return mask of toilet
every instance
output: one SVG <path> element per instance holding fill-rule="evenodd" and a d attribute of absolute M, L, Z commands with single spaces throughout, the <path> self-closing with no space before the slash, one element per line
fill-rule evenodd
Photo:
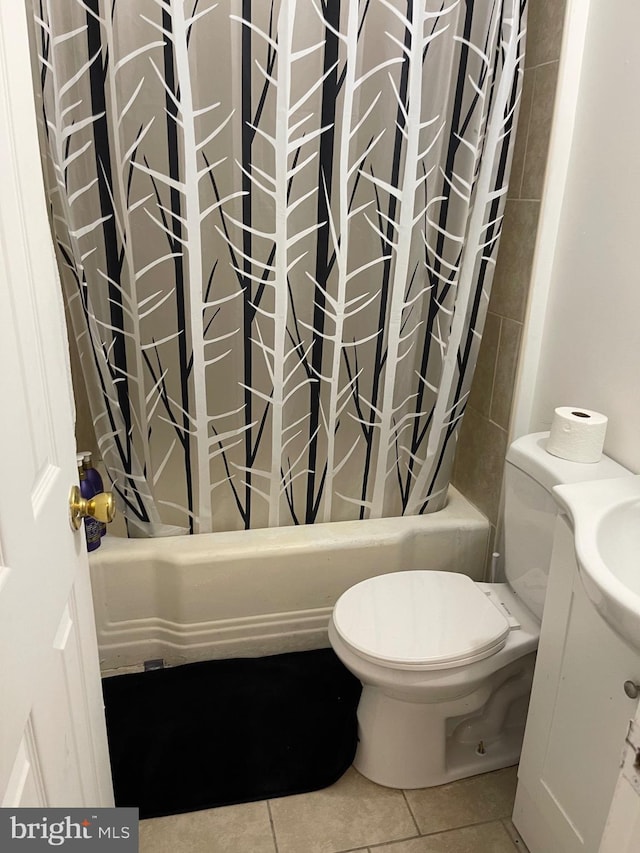
<path fill-rule="evenodd" d="M 360 582 L 343 593 L 335 605 L 329 625 L 329 640 L 336 654 L 364 685 L 357 712 L 359 738 L 354 767 L 373 782 L 395 788 L 430 787 L 517 763 L 520 754 L 546 591 L 557 509 L 550 490 L 559 484 L 624 476 L 624 469 L 606 456 L 592 464 L 570 462 L 548 454 L 545 448 L 548 433 L 537 433 L 517 439 L 508 449 L 505 471 L 505 583 L 481 583 L 459 573 L 411 569 L 373 577 Z"/>

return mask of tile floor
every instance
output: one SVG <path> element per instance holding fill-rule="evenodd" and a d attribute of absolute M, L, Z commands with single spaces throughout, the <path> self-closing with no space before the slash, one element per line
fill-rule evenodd
<path fill-rule="evenodd" d="M 351 768 L 334 786 L 317 792 L 142 821 L 140 827 L 140 853 L 518 853 L 526 853 L 526 848 L 510 821 L 516 784 L 516 769 L 512 767 L 435 788 L 401 791 L 377 786 Z"/>

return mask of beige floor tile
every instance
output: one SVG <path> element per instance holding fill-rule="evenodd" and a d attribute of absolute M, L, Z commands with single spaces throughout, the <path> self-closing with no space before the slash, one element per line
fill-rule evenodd
<path fill-rule="evenodd" d="M 511 767 L 437 787 L 406 791 L 407 799 L 422 834 L 439 832 L 471 824 L 508 818 L 512 815 L 517 777 L 517 768 Z"/>
<path fill-rule="evenodd" d="M 265 801 L 217 808 L 172 816 L 145 820 L 140 822 L 140 853 L 276 853 L 267 805 Z"/>
<path fill-rule="evenodd" d="M 377 786 L 351 768 L 337 783 L 326 789 L 312 793 L 271 800 L 270 805 L 279 853 L 335 853 L 417 835 L 417 831 L 401 791 Z"/>
<path fill-rule="evenodd" d="M 517 849 L 512 842 L 505 828 L 501 822 L 495 822 L 457 829 L 451 831 L 372 848 L 371 853 L 514 853 Z"/>

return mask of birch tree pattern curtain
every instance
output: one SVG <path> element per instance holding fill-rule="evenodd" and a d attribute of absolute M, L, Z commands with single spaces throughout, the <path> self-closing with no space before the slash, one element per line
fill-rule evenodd
<path fill-rule="evenodd" d="M 133 536 L 225 530 L 422 513 L 442 508 L 482 332 L 501 228 L 523 69 L 525 3 L 516 0 L 81 0 L 31 0 L 36 91 L 40 100 L 43 159 L 54 235 L 68 308 L 79 349 L 100 448 Z"/>

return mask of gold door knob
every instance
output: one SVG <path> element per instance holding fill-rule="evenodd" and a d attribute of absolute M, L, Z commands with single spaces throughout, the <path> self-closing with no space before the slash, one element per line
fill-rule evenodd
<path fill-rule="evenodd" d="M 632 699 L 636 699 L 640 694 L 640 685 L 632 680 L 625 681 L 623 686 L 626 696 Z"/>
<path fill-rule="evenodd" d="M 81 494 L 78 486 L 73 486 L 70 493 L 69 500 L 70 521 L 74 530 L 79 530 L 81 526 L 83 517 L 92 517 L 99 521 L 106 523 L 112 522 L 115 516 L 116 511 L 114 498 L 112 492 L 102 492 L 89 499 L 83 498 Z"/>

